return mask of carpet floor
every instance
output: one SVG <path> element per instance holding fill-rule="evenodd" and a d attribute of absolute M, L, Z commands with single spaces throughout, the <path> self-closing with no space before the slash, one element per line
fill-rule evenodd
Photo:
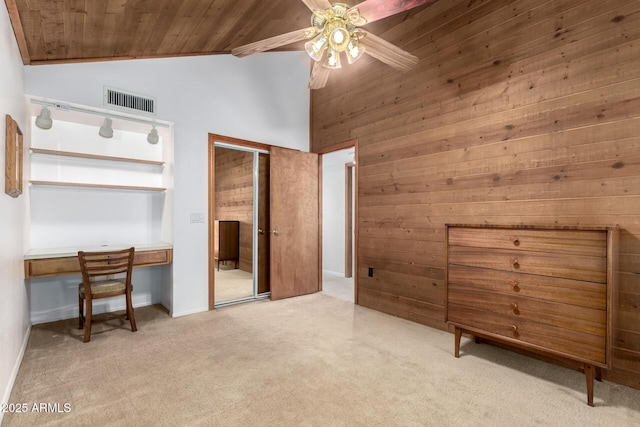
<path fill-rule="evenodd" d="M 215 270 L 215 289 L 214 293 L 215 299 L 215 304 L 245 298 L 253 297 L 253 274 L 239 269 L 229 268 L 225 265 L 219 270 Z"/>
<path fill-rule="evenodd" d="M 463 338 L 460 359 L 453 358 L 453 336 L 448 333 L 373 311 L 322 293 L 272 302 L 267 300 L 231 306 L 179 318 L 171 318 L 160 305 L 136 309 L 138 332 L 131 333 L 126 323 L 117 320 L 95 325 L 91 342 L 84 345 L 74 319 L 34 326 L 10 399 L 13 404 L 26 403 L 27 413 L 5 413 L 2 426 L 463 426 L 640 426 L 640 391 L 606 381 L 595 383 L 594 407 L 587 407 L 583 373 Z M 51 411 L 33 411 L 33 404 L 50 404 Z"/>

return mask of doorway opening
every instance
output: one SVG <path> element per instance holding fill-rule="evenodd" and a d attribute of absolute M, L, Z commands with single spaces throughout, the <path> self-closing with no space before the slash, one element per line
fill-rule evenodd
<path fill-rule="evenodd" d="M 321 154 L 322 188 L 322 291 L 329 295 L 352 302 L 357 303 L 356 277 L 357 273 L 357 258 L 355 254 L 356 248 L 356 187 L 356 160 L 357 140 L 353 140 L 327 147 Z"/>

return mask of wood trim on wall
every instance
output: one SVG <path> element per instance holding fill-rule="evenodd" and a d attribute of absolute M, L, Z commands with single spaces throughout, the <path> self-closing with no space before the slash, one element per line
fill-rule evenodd
<path fill-rule="evenodd" d="M 320 155 L 341 150 L 346 149 L 353 147 L 357 147 L 358 138 L 352 139 L 322 147 L 316 151 L 312 151 Z"/>
<path fill-rule="evenodd" d="M 318 155 L 318 277 L 319 291 L 323 290 L 323 251 L 323 198 L 323 159 L 321 155 Z"/>
<path fill-rule="evenodd" d="M 355 163 L 347 163 L 345 166 L 345 277 L 349 278 L 353 276 L 353 226 L 354 220 L 353 213 L 353 181 L 354 183 L 353 174 L 355 170 Z"/>
<path fill-rule="evenodd" d="M 215 218 L 215 149 L 216 135 L 209 134 L 208 141 L 208 222 L 207 226 L 208 230 L 208 254 L 207 258 L 208 278 L 208 309 L 213 311 L 215 304 L 215 275 L 213 258 L 214 250 L 214 227 L 213 222 Z"/>
<path fill-rule="evenodd" d="M 18 46 L 22 59 L 24 65 L 31 65 L 31 62 L 26 40 L 26 39 L 15 0 L 5 0 L 10 19 Z"/>
<path fill-rule="evenodd" d="M 354 268 L 353 276 L 354 280 L 354 300 L 355 304 L 359 304 L 358 279 L 359 257 L 358 253 L 359 251 L 359 180 L 359 140 L 355 138 L 354 151 L 354 203 L 354 239 L 355 241 L 353 246 Z"/>
<path fill-rule="evenodd" d="M 271 149 L 272 145 L 247 140 L 215 134 L 209 133 L 209 141 L 226 143 L 235 145 L 243 147 L 251 148 L 268 151 Z"/>

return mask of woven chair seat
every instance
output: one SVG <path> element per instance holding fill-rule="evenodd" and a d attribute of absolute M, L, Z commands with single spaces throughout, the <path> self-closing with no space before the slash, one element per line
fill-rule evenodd
<path fill-rule="evenodd" d="M 114 292 L 120 292 L 125 291 L 126 285 L 123 281 L 114 279 L 107 280 L 95 281 L 91 283 L 91 291 L 93 295 L 96 295 Z M 84 287 L 82 283 L 80 283 L 79 288 L 80 295 L 84 298 Z"/>

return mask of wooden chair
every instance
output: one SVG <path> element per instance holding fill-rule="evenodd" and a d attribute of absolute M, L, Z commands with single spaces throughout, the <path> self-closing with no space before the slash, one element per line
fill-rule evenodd
<path fill-rule="evenodd" d="M 137 330 L 131 296 L 132 289 L 131 278 L 135 249 L 132 247 L 124 250 L 99 252 L 89 252 L 79 251 L 78 256 L 83 280 L 79 287 L 79 329 L 85 328 L 84 337 L 85 343 L 90 341 L 92 316 L 92 303 L 94 299 L 99 299 L 125 295 L 126 303 L 126 312 L 123 316 L 130 321 L 132 333 Z M 86 301 L 86 318 L 84 312 L 84 301 Z"/>

